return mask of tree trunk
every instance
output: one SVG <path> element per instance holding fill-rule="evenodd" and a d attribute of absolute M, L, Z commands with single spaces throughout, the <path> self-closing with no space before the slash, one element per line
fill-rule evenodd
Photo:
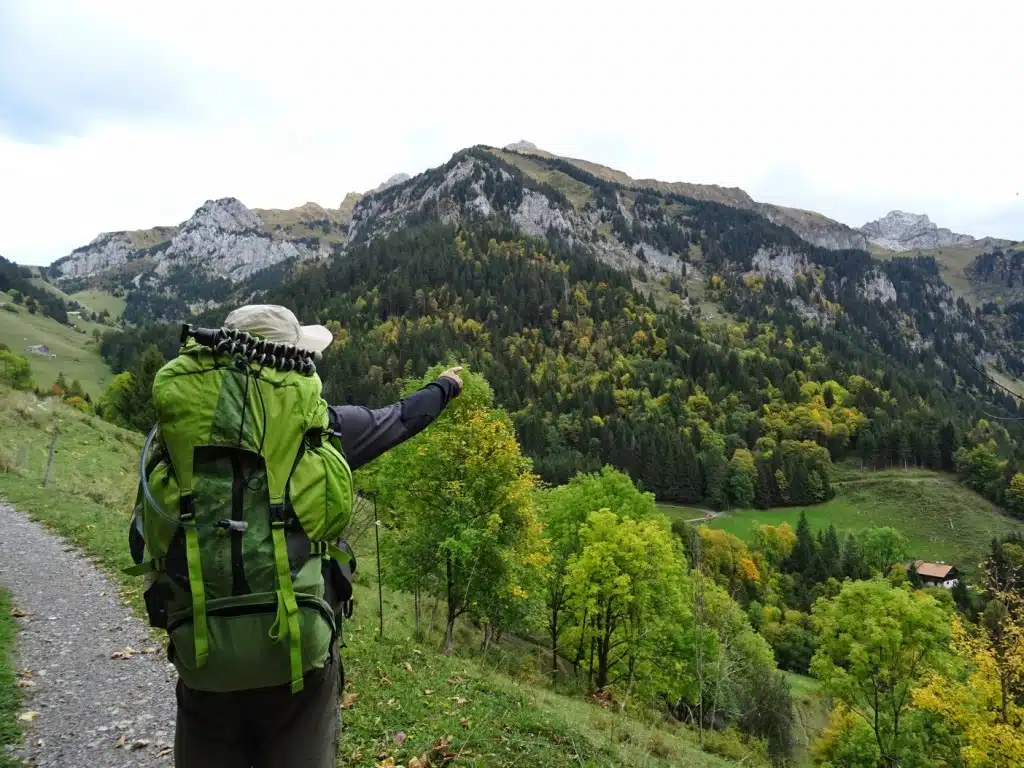
<path fill-rule="evenodd" d="M 635 679 L 635 674 L 636 656 L 632 652 L 629 657 L 628 668 L 629 666 L 629 675 L 625 701 L 627 704 L 630 698 Z"/>
<path fill-rule="evenodd" d="M 419 583 L 415 585 L 414 596 L 415 631 L 416 636 L 420 638 L 421 632 L 421 592 Z"/>
<path fill-rule="evenodd" d="M 574 673 L 578 680 L 579 667 L 582 662 L 584 651 L 584 638 L 586 633 L 587 619 L 587 611 L 585 608 L 580 627 L 580 636 L 577 651 L 573 665 Z"/>
<path fill-rule="evenodd" d="M 611 610 L 611 600 L 606 607 L 604 620 L 602 630 L 602 637 L 598 643 L 598 666 L 597 689 L 601 690 L 607 685 L 609 671 L 608 664 L 610 652 L 611 638 L 612 631 L 610 618 Z"/>
<path fill-rule="evenodd" d="M 435 596 L 435 600 L 432 608 L 429 628 L 432 633 L 435 628 L 436 624 L 436 618 L 437 612 L 439 605 L 439 597 Z"/>
<path fill-rule="evenodd" d="M 588 676 L 588 688 L 592 688 L 594 664 L 594 650 L 596 642 L 596 638 L 592 636 L 591 641 Z"/>
<path fill-rule="evenodd" d="M 1007 724 L 1008 720 L 1009 677 L 1007 671 L 1001 670 L 999 675 L 1001 687 L 1001 724 Z"/>
<path fill-rule="evenodd" d="M 443 651 L 443 655 L 448 656 L 452 652 L 453 644 L 454 616 L 449 615 L 449 617 L 446 623 L 445 638 Z"/>
<path fill-rule="evenodd" d="M 551 637 L 551 650 L 552 654 L 551 669 L 551 676 L 552 684 L 555 683 L 557 675 L 557 657 L 558 635 L 558 608 L 554 607 L 552 611 L 552 620 L 550 625 Z"/>
<path fill-rule="evenodd" d="M 454 568 L 450 554 L 446 562 L 447 594 L 447 616 L 444 647 L 443 654 L 446 656 L 451 654 L 453 643 L 453 634 L 454 624 L 456 617 L 456 611 L 454 581 Z"/>

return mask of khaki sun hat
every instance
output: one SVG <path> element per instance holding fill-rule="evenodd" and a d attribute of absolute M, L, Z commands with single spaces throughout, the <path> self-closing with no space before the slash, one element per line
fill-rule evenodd
<path fill-rule="evenodd" d="M 333 335 L 328 329 L 320 325 L 302 326 L 292 311 L 285 307 L 276 305 L 247 305 L 234 310 L 226 317 L 225 326 L 232 329 L 242 330 L 269 341 L 286 343 L 311 352 L 321 352 L 333 343 Z"/>

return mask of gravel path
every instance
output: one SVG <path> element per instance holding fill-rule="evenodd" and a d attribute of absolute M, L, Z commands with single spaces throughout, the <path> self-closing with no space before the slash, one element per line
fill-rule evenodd
<path fill-rule="evenodd" d="M 25 724 L 26 742 L 13 750 L 31 766 L 110 768 L 172 765 L 171 746 L 173 742 L 176 674 L 161 647 L 149 639 L 148 627 L 118 601 L 115 584 L 73 547 L 4 503 L 0 503 L 0 581 L 11 593 L 16 612 L 22 612 L 17 648 L 18 670 L 26 694 L 22 709 L 39 715 Z"/>

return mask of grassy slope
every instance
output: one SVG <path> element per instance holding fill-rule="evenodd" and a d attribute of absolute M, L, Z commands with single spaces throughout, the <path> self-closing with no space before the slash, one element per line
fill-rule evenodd
<path fill-rule="evenodd" d="M 85 290 L 71 295 L 70 298 L 92 311 L 99 313 L 105 309 L 109 311 L 112 318 L 117 319 L 121 317 L 125 308 L 126 300 L 122 297 L 117 297 L 110 293 L 100 290 Z"/>
<path fill-rule="evenodd" d="M 835 525 L 842 537 L 848 532 L 859 533 L 872 526 L 889 525 L 898 529 L 910 540 L 914 555 L 926 559 L 951 562 L 969 570 L 982 560 L 992 538 L 1015 530 L 1024 532 L 1024 523 L 1004 515 L 997 507 L 958 483 L 955 477 L 925 470 L 862 472 L 841 469 L 837 474 L 838 493 L 835 498 L 821 505 L 767 510 L 735 510 L 709 524 L 746 538 L 757 524 L 789 522 L 794 528 L 803 509 L 813 529 Z"/>
<path fill-rule="evenodd" d="M 540 163 L 531 159 L 527 156 L 495 149 L 491 152 L 501 159 L 516 167 L 528 176 L 539 182 L 548 184 L 564 194 L 577 209 L 582 208 L 585 203 L 589 201 L 593 202 L 595 198 L 594 193 L 590 186 L 560 171 L 549 169 Z"/>
<path fill-rule="evenodd" d="M 344 626 L 347 693 L 359 696 L 346 712 L 342 752 L 347 764 L 370 766 L 384 753 L 400 764 L 427 751 L 437 739 L 449 738 L 451 753 L 465 750 L 456 765 L 521 766 L 575 765 L 604 766 L 730 766 L 736 763 L 699 751 L 693 733 L 686 728 L 614 714 L 584 700 L 560 695 L 530 682 L 542 682 L 546 664 L 524 644 L 504 644 L 481 659 L 477 636 L 467 624 L 458 625 L 455 656 L 440 656 L 441 617 L 420 643 L 413 640 L 411 599 L 406 594 L 384 589 L 384 640 L 377 640 L 377 595 L 372 531 L 353 539 L 358 558 L 355 615 Z M 55 403 L 38 403 L 28 395 L 0 391 L 0 495 L 97 557 L 97 561 L 115 570 L 130 564 L 126 534 L 135 487 L 135 469 L 142 438 Z M 60 429 L 51 485 L 41 489 L 49 442 L 47 430 L 55 423 Z M 142 613 L 140 582 L 114 572 L 124 598 Z M 401 730 L 408 737 L 400 747 L 392 736 Z M 423 622 L 429 622 L 431 605 L 427 605 Z"/>
<path fill-rule="evenodd" d="M 16 639 L 16 624 L 10 612 L 12 607 L 8 593 L 0 586 L 0 768 L 13 767 L 16 763 L 7 756 L 3 749 L 4 745 L 16 743 L 21 738 L 21 729 L 17 718 L 20 702 L 19 690 L 16 684 L 14 650 Z"/>
<path fill-rule="evenodd" d="M 0 342 L 6 343 L 14 352 L 23 353 L 27 345 L 46 344 L 57 357 L 53 359 L 32 355 L 28 356 L 35 379 L 40 388 L 48 388 L 56 379 L 59 373 L 63 372 L 69 383 L 77 378 L 93 398 L 99 398 L 112 377 L 112 373 L 100 356 L 92 334 L 93 330 L 98 329 L 102 332 L 110 328 L 78 319 L 73 321 L 84 333 L 75 330 L 39 313 L 31 314 L 22 306 L 16 306 L 16 314 L 0 309 Z M 9 302 L 9 297 L 0 291 L 0 302 Z"/>
<path fill-rule="evenodd" d="M 897 255 L 904 256 L 926 255 L 934 257 L 939 266 L 940 276 L 954 291 L 958 296 L 964 297 L 971 307 L 979 307 L 986 301 L 1004 302 L 1008 298 L 1020 298 L 1020 290 L 1006 290 L 1003 286 L 970 280 L 964 270 L 973 262 L 975 258 L 986 250 L 984 247 L 968 246 L 950 247 L 930 249 L 915 249 L 898 254 L 874 245 L 871 250 L 875 258 L 890 259 Z"/>
<path fill-rule="evenodd" d="M 827 724 L 830 710 L 828 703 L 820 688 L 820 684 L 812 678 L 787 671 L 786 676 L 789 682 L 794 705 L 795 730 L 794 735 L 796 745 L 794 760 L 797 765 L 812 765 L 809 753 L 811 745 L 816 741 Z"/>

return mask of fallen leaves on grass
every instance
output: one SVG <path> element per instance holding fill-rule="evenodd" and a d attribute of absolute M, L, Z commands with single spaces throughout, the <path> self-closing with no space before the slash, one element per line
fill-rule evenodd
<path fill-rule="evenodd" d="M 345 709 L 349 709 L 353 707 L 359 697 L 359 693 L 354 693 L 352 694 L 346 694 L 343 699 L 342 708 Z"/>

